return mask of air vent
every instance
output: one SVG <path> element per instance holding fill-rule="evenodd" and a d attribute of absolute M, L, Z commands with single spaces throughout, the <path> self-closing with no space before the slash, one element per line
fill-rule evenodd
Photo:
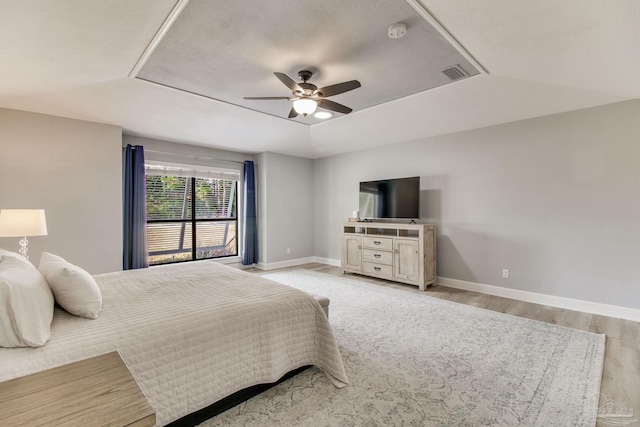
<path fill-rule="evenodd" d="M 461 79 L 469 76 L 469 74 L 459 65 L 457 64 L 453 66 L 446 69 L 442 71 L 449 79 L 453 81 Z"/>

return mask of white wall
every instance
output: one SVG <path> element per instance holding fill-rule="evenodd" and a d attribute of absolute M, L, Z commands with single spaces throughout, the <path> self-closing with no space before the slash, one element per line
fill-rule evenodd
<path fill-rule="evenodd" d="M 258 156 L 258 164 L 259 183 L 258 190 L 259 230 L 259 250 L 260 266 L 264 268 L 271 268 L 284 265 L 289 261 L 313 257 L 313 251 L 313 160 L 267 152 Z M 286 253 L 289 248 L 291 253 Z"/>
<path fill-rule="evenodd" d="M 49 235 L 29 238 L 29 259 L 37 266 L 42 250 L 55 253 L 95 274 L 122 269 L 122 169 L 121 128 L 114 126 L 0 108 L 0 208 L 45 208 Z M 0 238 L 0 247 L 11 250 L 18 250 L 18 238 Z"/>
<path fill-rule="evenodd" d="M 359 181 L 421 175 L 421 220 L 438 224 L 438 276 L 562 297 L 634 308 L 640 308 L 640 200 L 640 100 L 621 103 L 528 120 L 321 159 L 314 161 L 314 252 L 316 256 L 340 260 L 341 225 L 357 208 Z M 510 268 L 511 278 L 501 278 L 502 268 Z"/>

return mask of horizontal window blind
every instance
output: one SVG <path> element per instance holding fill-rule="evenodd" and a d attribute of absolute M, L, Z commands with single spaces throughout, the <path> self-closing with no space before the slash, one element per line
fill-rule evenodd
<path fill-rule="evenodd" d="M 149 176 L 169 176 L 190 177 L 203 178 L 220 179 L 236 181 L 240 179 L 241 172 L 239 168 L 237 169 L 216 167 L 212 167 L 201 165 L 193 165 L 160 161 L 148 161 L 145 165 L 146 174 Z"/>
<path fill-rule="evenodd" d="M 147 206 L 147 228 L 150 265 L 198 259 L 238 255 L 237 241 L 238 224 L 237 213 L 237 188 L 241 175 L 239 169 L 180 164 L 154 160 L 146 164 Z"/>
<path fill-rule="evenodd" d="M 187 219 L 191 217 L 190 188 L 191 182 L 187 177 L 171 176 L 161 176 L 147 175 L 146 182 L 147 216 L 147 220 L 166 220 Z"/>

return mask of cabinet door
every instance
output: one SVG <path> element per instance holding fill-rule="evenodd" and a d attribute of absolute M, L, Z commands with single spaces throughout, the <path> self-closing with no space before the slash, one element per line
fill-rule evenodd
<path fill-rule="evenodd" d="M 418 281 L 420 277 L 420 267 L 419 244 L 418 240 L 400 239 L 394 239 L 394 277 L 407 280 L 413 280 Z"/>
<path fill-rule="evenodd" d="M 342 266 L 343 270 L 359 271 L 362 270 L 362 236 L 352 235 L 343 235 L 342 262 Z"/>

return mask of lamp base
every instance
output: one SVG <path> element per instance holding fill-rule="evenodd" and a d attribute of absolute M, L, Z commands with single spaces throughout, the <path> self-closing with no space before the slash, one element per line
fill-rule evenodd
<path fill-rule="evenodd" d="M 19 243 L 20 244 L 20 248 L 18 252 L 22 255 L 27 259 L 29 259 L 28 254 L 28 241 L 26 236 L 22 238 Z"/>

